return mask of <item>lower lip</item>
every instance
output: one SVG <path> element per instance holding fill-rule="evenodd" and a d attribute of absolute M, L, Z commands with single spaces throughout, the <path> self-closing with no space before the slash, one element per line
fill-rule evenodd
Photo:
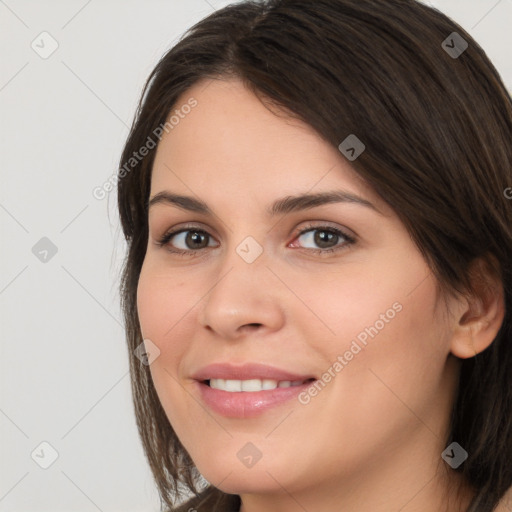
<path fill-rule="evenodd" d="M 230 392 L 212 388 L 204 382 L 196 381 L 199 387 L 200 393 L 203 400 L 213 411 L 224 416 L 234 418 L 248 418 L 257 416 L 265 411 L 278 406 L 294 398 L 310 386 L 315 381 L 309 381 L 300 385 L 253 392 Z"/>

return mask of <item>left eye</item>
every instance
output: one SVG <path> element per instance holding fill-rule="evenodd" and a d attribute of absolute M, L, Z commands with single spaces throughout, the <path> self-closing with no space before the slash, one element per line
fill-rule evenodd
<path fill-rule="evenodd" d="M 355 239 L 338 229 L 325 226 L 310 228 L 301 231 L 296 239 L 299 240 L 302 238 L 302 243 L 312 243 L 317 245 L 321 249 L 311 249 L 315 252 L 331 252 L 355 243 Z M 345 242 L 340 244 L 339 241 L 340 238 L 345 240 Z"/>

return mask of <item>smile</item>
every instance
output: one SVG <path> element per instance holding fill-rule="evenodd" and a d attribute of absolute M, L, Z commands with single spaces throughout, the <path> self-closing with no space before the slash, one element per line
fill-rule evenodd
<path fill-rule="evenodd" d="M 211 388 L 229 392 L 258 392 L 266 390 L 272 390 L 278 388 L 286 388 L 294 386 L 298 386 L 315 379 L 297 380 L 293 381 L 285 380 L 280 381 L 271 379 L 256 379 L 242 380 L 220 379 L 212 379 L 206 381 Z"/>
<path fill-rule="evenodd" d="M 291 401 L 295 403 L 299 394 L 307 389 L 317 379 L 311 378 L 306 380 L 288 381 L 281 381 L 270 379 L 251 379 L 247 380 L 215 379 L 194 382 L 198 389 L 198 394 L 201 401 L 208 409 L 224 417 L 246 419 L 258 416 L 271 409 L 277 408 Z"/>

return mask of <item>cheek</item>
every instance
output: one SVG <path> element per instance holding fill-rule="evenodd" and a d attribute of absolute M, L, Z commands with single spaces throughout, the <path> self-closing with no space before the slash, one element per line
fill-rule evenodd
<path fill-rule="evenodd" d="M 419 425 L 417 417 L 426 419 L 430 417 L 430 412 L 444 400 L 439 397 L 443 390 L 442 382 L 448 351 L 446 329 L 436 308 L 434 283 L 429 279 L 410 295 L 390 296 L 388 301 L 384 300 L 380 309 L 372 305 L 366 325 L 349 338 L 362 348 L 340 373 L 338 398 L 354 414 L 343 420 L 343 427 L 349 430 L 358 429 L 361 440 L 368 436 L 376 436 L 373 428 L 378 422 L 382 432 L 390 432 L 398 428 L 414 428 Z M 385 309 L 394 298 L 400 306 L 391 311 Z M 379 313 L 384 313 L 384 319 L 379 319 Z"/>
<path fill-rule="evenodd" d="M 334 393 L 322 393 L 326 407 L 336 408 L 338 401 L 354 413 L 343 420 L 350 423 L 349 428 L 360 429 L 362 424 L 367 424 L 370 430 L 380 416 L 391 418 L 394 412 L 399 417 L 410 414 L 404 403 L 415 410 L 425 410 L 434 403 L 439 389 L 449 351 L 448 330 L 441 313 L 441 306 L 437 309 L 435 282 L 422 260 L 416 258 L 403 262 L 376 267 L 375 272 L 361 271 L 327 286 L 321 293 L 314 291 L 311 304 L 317 304 L 321 317 L 335 333 L 324 337 L 318 347 L 330 361 L 325 370 L 335 374 L 333 389 Z M 338 359 L 343 356 L 342 366 L 331 367 Z M 328 295 L 331 300 L 322 302 L 320 297 Z"/>
<path fill-rule="evenodd" d="M 155 390 L 173 427 L 182 417 L 186 417 L 186 408 L 183 399 L 183 394 L 177 381 L 179 366 L 187 349 L 189 336 L 183 331 L 187 321 L 187 315 L 191 310 L 195 302 L 192 296 L 188 297 L 185 291 L 185 281 L 181 278 L 163 273 L 150 263 L 145 262 L 140 274 L 137 291 L 137 304 L 139 321 L 143 338 L 148 339 L 158 347 L 160 354 L 149 367 Z"/>
<path fill-rule="evenodd" d="M 399 318 L 409 315 L 414 316 L 409 293 L 412 287 L 407 283 L 414 282 L 414 277 L 403 275 L 397 278 L 383 265 L 363 265 L 350 267 L 350 271 L 334 272 L 321 278 L 303 277 L 298 281 L 301 285 L 296 292 L 307 298 L 306 304 L 313 315 L 306 310 L 299 314 L 295 314 L 294 321 L 300 323 L 302 328 L 317 333 L 315 337 L 308 336 L 312 343 L 317 343 L 319 353 L 326 353 L 335 359 L 337 355 L 350 349 L 352 343 L 355 339 L 362 348 L 369 347 L 373 340 L 384 340 L 395 326 L 395 336 L 398 330 L 409 329 Z M 404 338 L 400 336 L 395 342 L 400 343 Z M 427 311 L 423 309 L 420 314 L 424 316 Z"/>
<path fill-rule="evenodd" d="M 176 338 L 172 335 L 180 329 L 181 321 L 193 307 L 193 297 L 187 297 L 183 280 L 158 271 L 154 266 L 144 264 L 140 274 L 137 291 L 137 310 L 142 334 L 144 339 L 149 339 L 158 346 L 166 363 L 173 361 L 182 348 L 176 339 L 173 343 L 165 343 L 165 339 Z M 179 335 L 178 340 L 184 338 Z"/>
<path fill-rule="evenodd" d="M 449 390 L 442 382 L 447 353 L 444 326 L 436 321 L 434 283 L 429 279 L 412 293 L 381 295 L 377 298 L 368 296 L 367 308 L 361 308 L 348 303 L 345 329 L 339 324 L 338 345 L 329 346 L 329 359 L 334 377 L 305 408 L 329 418 L 319 426 L 316 435 L 318 439 L 333 440 L 333 466 L 340 456 L 334 447 L 337 443 L 342 446 L 343 456 L 352 463 L 367 456 L 371 458 L 377 453 L 389 454 L 414 432 L 425 430 L 425 423 L 435 432 L 440 428 L 439 410 L 444 411 L 444 404 Z M 378 320 L 381 313 L 385 314 L 394 301 L 398 301 L 401 307 L 389 314 L 388 322 Z M 332 368 L 339 355 L 345 358 L 342 369 Z M 360 342 L 361 336 L 363 333 L 366 344 Z M 356 315 L 358 310 L 357 322 L 350 314 Z M 361 299 L 366 295 L 361 291 Z"/>

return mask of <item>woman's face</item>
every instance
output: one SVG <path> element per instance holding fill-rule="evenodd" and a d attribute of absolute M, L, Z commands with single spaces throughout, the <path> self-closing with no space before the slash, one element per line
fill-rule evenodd
<path fill-rule="evenodd" d="M 160 353 L 149 366 L 156 390 L 172 427 L 205 478 L 226 492 L 241 494 L 295 495 L 347 481 L 355 490 L 366 482 L 381 483 L 384 489 L 393 489 L 430 480 L 439 462 L 454 389 L 457 366 L 449 359 L 451 327 L 441 303 L 436 302 L 435 279 L 398 217 L 359 178 L 341 151 L 325 142 L 307 124 L 274 115 L 238 81 L 201 81 L 181 97 L 175 107 L 180 113 L 158 146 L 152 177 L 150 199 L 157 198 L 149 207 L 149 240 L 139 282 L 137 300 L 142 333 L 154 357 L 154 345 Z M 337 192 L 353 200 L 312 201 L 293 197 Z M 169 232 L 182 230 L 162 246 L 158 242 Z M 171 194 L 189 198 L 174 203 Z M 341 132 L 340 143 L 350 134 Z M 199 202 L 209 209 L 200 212 Z"/>

